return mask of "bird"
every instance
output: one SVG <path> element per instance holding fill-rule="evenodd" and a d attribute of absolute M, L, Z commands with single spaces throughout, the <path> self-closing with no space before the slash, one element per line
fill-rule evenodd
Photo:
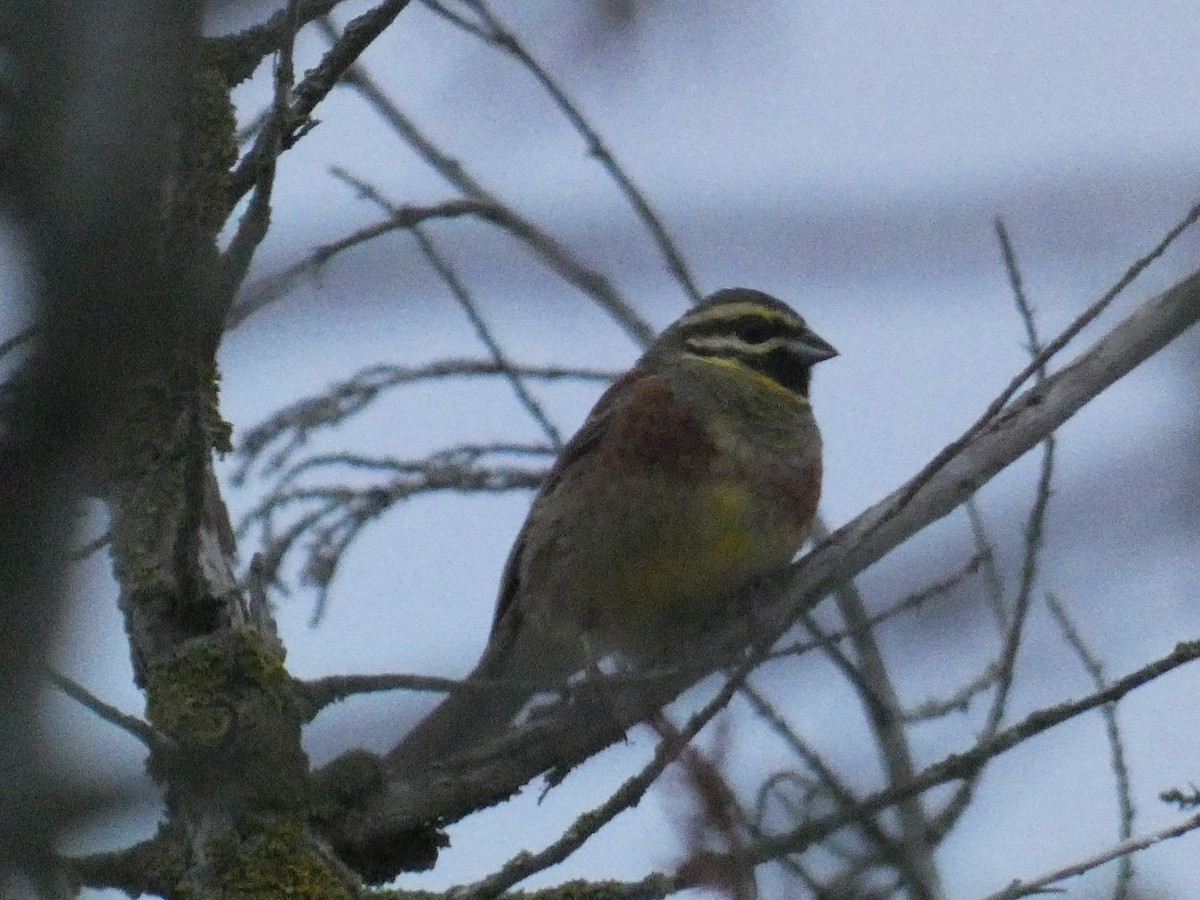
<path fill-rule="evenodd" d="M 731 601 L 757 579 L 786 567 L 808 538 L 817 508 L 822 482 L 822 441 L 809 399 L 812 366 L 839 354 L 786 303 L 753 288 L 727 288 L 711 294 L 666 328 L 637 361 L 604 392 L 576 434 L 563 447 L 531 505 L 504 567 L 490 637 L 480 660 L 467 679 L 511 680 L 512 690 L 454 690 L 389 753 L 391 762 L 436 764 L 499 736 L 539 690 L 561 688 L 570 677 L 611 656 L 635 670 L 677 662 L 705 631 L 729 616 Z"/>

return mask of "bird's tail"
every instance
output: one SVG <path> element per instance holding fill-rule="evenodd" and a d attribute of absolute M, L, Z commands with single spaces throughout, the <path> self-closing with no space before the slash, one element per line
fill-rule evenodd
<path fill-rule="evenodd" d="M 422 768 L 471 750 L 503 734 L 514 718 L 538 692 L 558 688 L 577 667 L 574 653 L 557 653 L 541 642 L 518 640 L 503 647 L 491 642 L 477 666 L 458 688 L 454 691 L 389 752 L 387 760 L 396 766 Z M 504 684 L 505 678 L 511 682 L 511 687 Z"/>

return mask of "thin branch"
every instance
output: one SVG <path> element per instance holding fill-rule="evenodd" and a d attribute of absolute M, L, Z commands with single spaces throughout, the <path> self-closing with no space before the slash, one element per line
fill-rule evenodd
<path fill-rule="evenodd" d="M 230 85 L 236 85 L 250 77 L 261 61 L 291 41 L 298 28 L 331 11 L 344 0 L 300 0 L 293 9 L 289 6 L 277 11 L 264 22 L 237 33 L 208 39 L 207 43 L 220 62 L 222 70 Z"/>
<path fill-rule="evenodd" d="M 975 683 L 991 678 L 996 688 L 983 730 L 983 740 L 995 733 L 1003 722 L 1016 671 L 1016 661 L 1030 608 L 1042 550 L 1045 518 L 1051 491 L 1055 445 L 1054 433 L 1049 432 L 1043 442 L 1043 453 L 1035 499 L 1027 520 L 1023 558 L 1017 593 L 1007 624 L 999 657 Z M 1014 300 L 1028 339 L 1028 350 L 1035 364 L 1035 388 L 1045 383 L 1047 374 L 1043 350 L 1009 236 L 1001 220 L 996 218 L 995 227 Z M 944 806 L 938 818 L 940 830 L 948 829 L 967 807 L 980 772 L 964 780 Z M 982 532 L 982 523 L 977 514 L 973 521 L 977 542 L 987 538 Z M 998 614 L 1003 615 L 1002 607 L 997 605 Z"/>
<path fill-rule="evenodd" d="M 1119 816 L 1119 838 L 1126 841 L 1132 837 L 1135 814 L 1128 768 L 1115 705 L 1107 705 L 1100 710 L 1105 723 L 1117 793 Z M 1046 602 L 1066 640 L 1088 673 L 1097 689 L 1104 688 L 1106 681 L 1101 663 L 1087 645 L 1059 598 L 1052 594 L 1047 594 Z M 1128 896 L 1134 873 L 1132 856 L 1126 855 L 1121 858 L 1113 896 L 1115 900 L 1124 900 Z"/>
<path fill-rule="evenodd" d="M 509 383 L 518 400 L 556 450 L 561 450 L 563 443 L 561 433 L 551 421 L 538 400 L 532 394 L 483 318 L 474 299 L 464 283 L 438 250 L 430 237 L 420 227 L 413 227 L 413 232 L 426 258 L 449 288 L 470 322 L 477 335 Z"/>
<path fill-rule="evenodd" d="M 971 777 L 991 760 L 1027 740 L 1084 713 L 1120 699 L 1132 691 L 1153 681 L 1172 670 L 1200 659 L 1200 640 L 1179 643 L 1171 653 L 1113 682 L 1104 689 L 1079 699 L 1040 709 L 1014 725 L 978 742 L 968 750 L 947 757 L 923 770 L 909 783 L 884 789 L 864 799 L 853 817 L 841 812 L 800 826 L 788 832 L 769 838 L 750 850 L 756 860 L 766 862 L 781 854 L 798 852 L 857 820 L 857 815 L 872 814 L 892 806 L 905 797 L 916 795 L 942 784 Z"/>
<path fill-rule="evenodd" d="M 318 589 L 313 621 L 320 621 L 334 579 L 345 552 L 363 528 L 396 505 L 422 494 L 446 491 L 478 493 L 494 493 L 538 487 L 547 473 L 515 467 L 483 467 L 470 460 L 436 455 L 421 461 L 373 460 L 342 454 L 307 461 L 296 469 L 306 470 L 321 465 L 359 465 L 394 473 L 385 483 L 358 487 L 340 485 L 276 489 L 243 519 L 237 534 L 244 534 L 255 525 L 261 525 L 267 538 L 260 558 L 262 575 L 270 583 L 277 582 L 281 565 L 301 536 L 309 535 L 306 560 L 301 576 L 302 582 Z M 273 534 L 273 518 L 284 509 L 296 506 L 314 508 L 278 536 Z"/>
<path fill-rule="evenodd" d="M 356 90 L 415 152 L 440 175 L 470 199 L 492 206 L 495 210 L 495 223 L 525 245 L 553 271 L 592 299 L 615 320 L 635 342 L 644 348 L 654 340 L 655 332 L 603 274 L 584 264 L 575 253 L 547 232 L 503 203 L 465 170 L 462 164 L 445 153 L 415 126 L 412 120 L 395 105 L 360 66 L 354 66 L 346 72 L 345 82 Z M 337 31 L 326 18 L 319 23 L 330 40 L 338 41 Z"/>
<path fill-rule="evenodd" d="M 610 149 L 561 86 L 524 46 L 518 35 L 508 28 L 484 0 L 464 0 L 479 16 L 485 27 L 480 27 L 453 13 L 436 0 L 425 0 L 426 6 L 472 35 L 512 56 L 542 85 L 556 106 L 586 143 L 588 151 L 605 169 L 631 204 L 637 216 L 646 226 L 669 270 L 694 303 L 701 299 L 702 295 L 689 268 L 662 221 L 642 192 L 615 158 Z"/>
<path fill-rule="evenodd" d="M 415 367 L 384 365 L 367 367 L 320 395 L 299 401 L 279 411 L 244 434 L 237 451 L 241 464 L 234 476 L 235 484 L 244 481 L 254 463 L 274 443 L 289 437 L 284 446 L 267 460 L 264 470 L 269 473 L 281 469 L 293 453 L 305 444 L 314 431 L 335 426 L 363 410 L 381 394 L 392 389 L 426 381 L 460 377 L 491 377 L 504 375 L 503 369 L 493 360 L 447 359 Z M 609 371 L 575 367 L 547 366 L 516 366 L 515 371 L 524 379 L 562 380 L 567 379 L 601 383 L 611 381 L 615 374 Z"/>
<path fill-rule="evenodd" d="M 997 689 L 985 728 L 985 734 L 994 731 L 1003 719 L 1015 671 L 1016 658 L 1033 594 L 1042 548 L 1046 513 L 1051 492 L 1055 446 L 1055 440 L 1052 432 L 1043 443 L 1044 450 L 1034 504 L 1030 512 L 1025 531 L 1025 548 L 1017 594 L 999 662 L 997 677 Z M 1035 383 L 1041 385 L 1046 379 L 1046 366 L 1032 311 L 1023 288 L 1023 283 L 1003 221 L 997 218 L 996 226 L 1015 301 L 1029 340 L 1029 352 L 1035 364 Z"/>
<path fill-rule="evenodd" d="M 937 454 L 909 484 L 905 491 L 894 496 L 892 511 L 880 518 L 877 527 L 882 527 L 936 474 L 951 463 L 975 437 L 987 431 L 996 421 L 1005 418 L 1001 414 L 1014 398 L 1017 392 L 1033 374 L 1045 370 L 1046 363 L 1056 355 L 1089 324 L 1097 318 L 1149 265 L 1162 256 L 1173 242 L 1200 218 L 1200 203 L 1196 203 L 1177 225 L 1173 227 L 1151 251 L 1133 263 L 1113 286 L 1035 356 L 1031 361 L 992 402 L 980 417 L 960 437 Z"/>
<path fill-rule="evenodd" d="M 979 675 L 947 697 L 927 700 L 904 712 L 903 717 L 906 722 L 913 723 L 928 721 L 945 716 L 953 712 L 966 712 L 975 697 L 995 685 L 999 674 L 999 663 L 993 660 Z"/>
<path fill-rule="evenodd" d="M 514 363 L 509 360 L 482 316 L 469 290 L 426 232 L 417 225 L 412 225 L 411 230 L 424 256 L 438 275 L 447 286 L 466 315 L 477 335 L 512 388 L 519 401 L 556 449 L 561 449 L 563 443 L 561 435 L 537 400 L 528 390 Z M 334 174 L 357 190 L 359 194 L 395 217 L 397 212 L 375 187 L 340 169 L 335 169 Z"/>
<path fill-rule="evenodd" d="M 852 681 L 863 702 L 882 763 L 890 784 L 904 783 L 912 779 L 915 769 L 905 727 L 903 712 L 873 631 L 865 626 L 869 619 L 861 595 L 852 581 L 848 579 L 835 588 L 834 598 L 848 629 L 857 660 L 856 667 L 846 663 L 843 670 L 855 673 Z M 943 895 L 940 876 L 933 861 L 931 846 L 927 843 L 927 822 L 920 798 L 912 797 L 899 804 L 900 838 L 903 851 L 894 858 L 912 897 L 922 900 L 935 900 Z M 821 541 L 829 535 L 821 526 L 821 532 L 814 532 L 814 540 Z M 827 645 L 827 653 L 834 648 Z"/>
<path fill-rule="evenodd" d="M 263 158 L 271 153 L 271 145 L 278 139 L 285 151 L 308 129 L 311 114 L 338 81 L 344 77 L 359 57 L 408 4 L 410 0 L 384 0 L 375 7 L 350 22 L 316 67 L 308 71 L 292 93 L 293 99 L 286 112 L 286 124 L 265 125 L 254 145 L 243 157 L 232 174 L 228 203 L 231 208 L 256 183 Z M 278 128 L 278 135 L 272 134 Z"/>
<path fill-rule="evenodd" d="M 291 128 L 288 103 L 294 80 L 293 56 L 295 33 L 299 25 L 299 0 L 291 0 L 284 12 L 287 29 L 281 39 L 274 74 L 274 89 L 272 111 L 265 121 L 256 143 L 254 189 L 250 202 L 227 249 L 222 253 L 215 288 L 208 301 L 221 311 L 217 321 L 225 323 L 234 297 L 244 280 L 256 250 L 266 236 L 270 225 L 272 196 L 278 156 L 282 151 L 284 134 Z"/>
<path fill-rule="evenodd" d="M 964 566 L 947 577 L 905 597 L 853 628 L 847 627 L 826 632 L 823 638 L 805 641 L 799 641 L 779 646 L 768 655 L 768 659 L 779 659 L 791 656 L 799 656 L 824 646 L 827 641 L 837 642 L 850 637 L 857 628 L 873 629 L 880 624 L 919 608 L 929 601 L 943 598 L 952 590 L 957 587 L 968 577 L 978 572 L 985 557 L 977 553 Z"/>
<path fill-rule="evenodd" d="M 1036 333 L 1036 327 L 1033 312 L 1024 289 L 1023 278 L 1018 265 L 1014 249 L 1004 221 L 1001 217 L 996 217 L 993 223 L 995 232 L 1000 245 L 1003 259 L 1011 290 L 1029 339 L 1028 349 L 1031 356 L 1036 359 L 1042 349 Z M 1037 374 L 1044 376 L 1046 372 L 1044 363 L 1036 368 Z"/>
<path fill-rule="evenodd" d="M 1155 832 L 1123 841 L 1094 856 L 1027 881 L 1015 881 L 1001 891 L 989 895 L 983 900 L 1011 900 L 1036 894 L 1046 893 L 1049 886 L 1066 879 L 1077 876 L 1119 858 L 1127 858 L 1130 854 L 1138 852 L 1163 841 L 1181 836 L 1200 828 L 1200 815 L 1196 815 Z"/>
<path fill-rule="evenodd" d="M 319 246 L 304 259 L 252 285 L 232 308 L 226 322 L 228 328 L 234 328 L 286 295 L 301 276 L 317 274 L 330 259 L 345 251 L 384 235 L 413 228 L 420 223 L 434 219 L 474 216 L 487 220 L 493 218 L 494 206 L 469 199 L 453 199 L 427 206 L 405 205 L 389 205 L 389 218 L 375 224 L 357 230 L 339 240 Z"/>
<path fill-rule="evenodd" d="M 856 810 L 860 799 L 849 785 L 845 784 L 819 754 L 805 741 L 764 697 L 748 681 L 739 689 L 757 713 L 817 777 L 818 782 L 825 792 L 844 810 Z M 898 841 L 888 834 L 881 824 L 870 816 L 864 816 L 855 823 L 873 844 L 880 855 L 901 870 L 903 851 Z M 763 826 L 765 808 L 761 791 L 755 824 L 761 833 Z"/>
<path fill-rule="evenodd" d="M 150 724 L 139 718 L 125 713 L 101 700 L 77 682 L 67 676 L 52 670 L 47 670 L 46 677 L 58 689 L 104 720 L 127 732 L 149 748 L 162 745 L 168 740 L 156 731 Z"/>

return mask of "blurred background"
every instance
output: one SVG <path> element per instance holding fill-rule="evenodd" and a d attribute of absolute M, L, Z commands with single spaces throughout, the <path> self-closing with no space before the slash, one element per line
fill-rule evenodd
<path fill-rule="evenodd" d="M 1077 2 L 992 4 L 670 0 L 496 0 L 494 8 L 583 112 L 659 213 L 705 293 L 733 284 L 760 288 L 791 302 L 842 354 L 816 372 L 813 401 L 826 441 L 825 519 L 835 528 L 892 491 L 967 427 L 1029 358 L 992 221 L 1004 217 L 1043 337 L 1051 337 L 1112 284 L 1200 199 L 1200 21 L 1190 3 L 1127 5 Z M 1090 678 L 1064 644 L 1041 598 L 1056 593 L 1113 678 L 1140 666 L 1200 632 L 1200 334 L 1194 329 L 1085 408 L 1060 431 L 1039 582 L 1008 719 L 1090 690 Z M 414 2 L 364 57 L 365 68 L 394 103 L 492 193 L 558 237 L 626 296 L 657 329 L 681 314 L 688 301 L 637 217 L 529 72 Z M 293 675 L 355 672 L 467 673 L 486 640 L 499 573 L 531 497 L 516 491 L 494 496 L 429 494 L 393 508 L 363 531 L 340 565 L 318 625 L 315 592 L 298 583 L 299 560 L 284 568 L 293 590 L 274 597 Z M 403 230 L 341 253 L 228 334 L 222 351 L 223 412 L 239 435 L 285 405 L 321 393 L 366 366 L 487 356 L 466 316 Z M 1119 818 L 1102 719 L 1091 714 L 1026 743 L 988 768 L 969 813 L 936 854 L 949 897 L 976 897 L 1115 844 Z M 320 122 L 280 163 L 272 227 L 251 279 L 268 279 L 382 215 L 330 167 L 368 183 L 395 204 L 436 204 L 455 193 L 355 92 L 341 88 L 319 111 Z M 641 351 L 605 313 L 499 230 L 466 218 L 431 222 L 425 231 L 462 276 L 506 354 L 524 363 L 626 368 Z M 505 382 L 459 379 L 392 390 L 339 429 L 312 434 L 307 451 L 419 457 L 457 442 L 542 439 Z M 540 802 L 537 784 L 512 802 L 458 823 L 437 870 L 400 883 L 434 889 L 486 874 L 520 849 L 541 846 L 620 783 L 654 747 L 650 733 L 634 731 L 629 741 L 593 760 Z M 1119 706 L 1139 834 L 1179 817 L 1157 794 L 1200 780 L 1197 674 L 1185 668 L 1134 694 Z M 880 629 L 879 640 L 906 706 L 951 693 L 980 670 L 995 647 L 995 629 L 973 583 L 942 602 Z M 882 783 L 875 747 L 849 686 L 823 660 L 806 658 L 760 684 L 850 781 L 865 790 Z M 113 848 L 153 833 L 157 801 L 136 742 L 54 694 L 46 702 L 68 770 L 127 778 L 132 798 L 117 829 L 109 818 L 73 836 L 68 850 Z M 79 566 L 77 603 L 58 650 L 58 667 L 125 711 L 141 714 L 107 560 L 102 553 Z M 676 862 L 685 851 L 686 791 L 669 780 L 533 887 L 582 876 L 632 878 Z M 858 582 L 874 610 L 956 570 L 974 551 L 966 516 L 956 512 L 866 572 Z M 315 764 L 356 745 L 383 750 L 434 703 L 432 697 L 401 694 L 351 701 L 320 716 L 306 737 Z M 989 484 L 978 499 L 1005 578 L 1015 583 L 1039 466 L 1033 453 Z M 1149 896 L 1195 896 L 1195 834 L 1139 854 L 1135 885 Z M 1197 268 L 1200 237 L 1188 232 L 1082 340 L 1096 337 L 1137 302 Z M 728 776 L 747 791 L 789 759 L 784 749 L 735 730 Z M 971 744 L 983 701 L 961 714 L 913 730 L 918 764 Z M 533 389 L 565 436 L 581 423 L 601 384 L 539 383 Z M 225 494 L 236 522 L 253 509 L 273 484 L 259 466 Z M 208 33 L 234 32 L 268 16 L 271 3 L 214 12 Z M 235 93 L 247 124 L 270 102 L 269 66 Z M 1113 865 L 1070 884 L 1072 897 L 1108 896 Z M 314 65 L 327 43 L 310 28 L 297 43 L 297 69 Z M 345 2 L 334 16 L 342 24 L 370 4 Z M 241 545 L 247 562 L 261 537 L 251 531 Z"/>

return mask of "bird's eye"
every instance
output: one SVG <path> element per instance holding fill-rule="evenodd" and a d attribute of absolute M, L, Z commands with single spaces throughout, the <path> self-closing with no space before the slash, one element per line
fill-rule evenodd
<path fill-rule="evenodd" d="M 749 344 L 759 344 L 764 342 L 774 335 L 776 330 L 769 322 L 759 319 L 749 321 L 739 326 L 736 330 L 737 337 Z"/>

